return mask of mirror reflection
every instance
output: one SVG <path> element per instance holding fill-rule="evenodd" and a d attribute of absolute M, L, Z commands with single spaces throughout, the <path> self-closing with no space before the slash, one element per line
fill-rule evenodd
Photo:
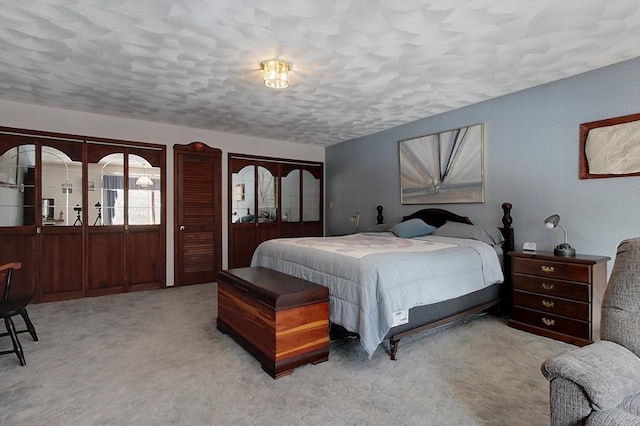
<path fill-rule="evenodd" d="M 11 148 L 0 155 L 0 226 L 35 226 L 35 194 L 36 190 L 35 173 L 35 144 L 25 144 Z"/>
<path fill-rule="evenodd" d="M 54 147 L 42 145 L 42 224 L 46 226 L 77 226 L 82 224 L 82 163 L 78 161 L 72 161 L 67 154 Z"/>
<path fill-rule="evenodd" d="M 255 222 L 255 215 L 251 212 L 255 203 L 254 187 L 255 171 L 255 165 L 244 166 L 239 172 L 232 174 L 233 201 L 232 202 L 232 217 L 231 219 L 233 223 L 251 223 Z"/>
<path fill-rule="evenodd" d="M 88 163 L 88 187 L 89 225 L 95 226 L 124 224 L 124 153 L 113 153 L 103 157 L 96 163 Z"/>
<path fill-rule="evenodd" d="M 303 170 L 302 180 L 303 188 L 303 221 L 320 221 L 320 179 L 314 177 L 312 173 L 307 170 Z"/>
<path fill-rule="evenodd" d="M 129 154 L 129 170 L 128 213 L 128 223 L 132 225 L 154 225 L 160 223 L 160 208 L 161 204 L 160 181 L 160 167 L 154 167 L 144 158 L 138 155 L 133 154 Z"/>
<path fill-rule="evenodd" d="M 258 166 L 258 223 L 271 222 L 275 222 L 277 219 L 277 179 L 266 167 Z"/>
<path fill-rule="evenodd" d="M 281 179 L 282 185 L 282 211 L 281 220 L 284 222 L 300 222 L 300 169 L 294 169 Z"/>

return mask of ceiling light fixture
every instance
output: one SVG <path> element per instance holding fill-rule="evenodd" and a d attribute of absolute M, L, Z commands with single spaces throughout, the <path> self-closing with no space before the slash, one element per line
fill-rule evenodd
<path fill-rule="evenodd" d="M 264 82 L 266 86 L 270 88 L 281 89 L 287 88 L 289 84 L 288 79 L 288 74 L 291 69 L 290 64 L 276 59 L 261 62 L 261 66 L 264 72 Z"/>
<path fill-rule="evenodd" d="M 148 175 L 144 175 L 139 177 L 136 181 L 136 185 L 142 187 L 142 188 L 146 188 L 154 185 L 152 180 Z"/>

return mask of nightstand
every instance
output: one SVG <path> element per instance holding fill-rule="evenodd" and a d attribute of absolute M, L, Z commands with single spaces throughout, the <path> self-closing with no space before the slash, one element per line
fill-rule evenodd
<path fill-rule="evenodd" d="M 581 346 L 589 344 L 600 339 L 601 302 L 607 285 L 607 263 L 611 257 L 600 256 L 578 255 L 574 257 L 564 257 L 554 256 L 553 252 L 531 251 L 515 251 L 509 253 L 512 260 L 512 318 L 507 322 L 511 327 Z"/>

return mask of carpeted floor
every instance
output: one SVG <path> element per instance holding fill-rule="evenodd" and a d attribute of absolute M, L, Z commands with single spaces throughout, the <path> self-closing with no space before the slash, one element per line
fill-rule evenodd
<path fill-rule="evenodd" d="M 309 425 L 549 425 L 548 386 L 539 369 L 543 360 L 572 346 L 512 329 L 502 319 L 487 316 L 401 341 L 398 362 L 391 362 L 381 346 L 370 361 L 355 339 L 332 343 L 329 362 L 296 368 L 294 374 L 275 381 L 260 369 L 260 364 L 230 338 L 216 331 L 216 284 L 194 286 L 83 299 L 29 306 L 29 311 L 41 341 L 33 342 L 28 334 L 20 334 L 28 365 L 20 368 L 15 354 L 0 356 L 0 424 L 5 426 L 22 425 Z M 7 336 L 0 339 L 0 350 L 11 345 Z"/>

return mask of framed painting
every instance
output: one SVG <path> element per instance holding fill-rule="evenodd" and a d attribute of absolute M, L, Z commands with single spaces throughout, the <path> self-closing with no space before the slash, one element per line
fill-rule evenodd
<path fill-rule="evenodd" d="M 484 203 L 484 124 L 476 124 L 469 126 L 405 140 L 399 142 L 401 197 L 401 204 Z"/>
<path fill-rule="evenodd" d="M 634 176 L 640 176 L 640 113 L 580 124 L 579 164 L 579 179 L 605 178 Z"/>

